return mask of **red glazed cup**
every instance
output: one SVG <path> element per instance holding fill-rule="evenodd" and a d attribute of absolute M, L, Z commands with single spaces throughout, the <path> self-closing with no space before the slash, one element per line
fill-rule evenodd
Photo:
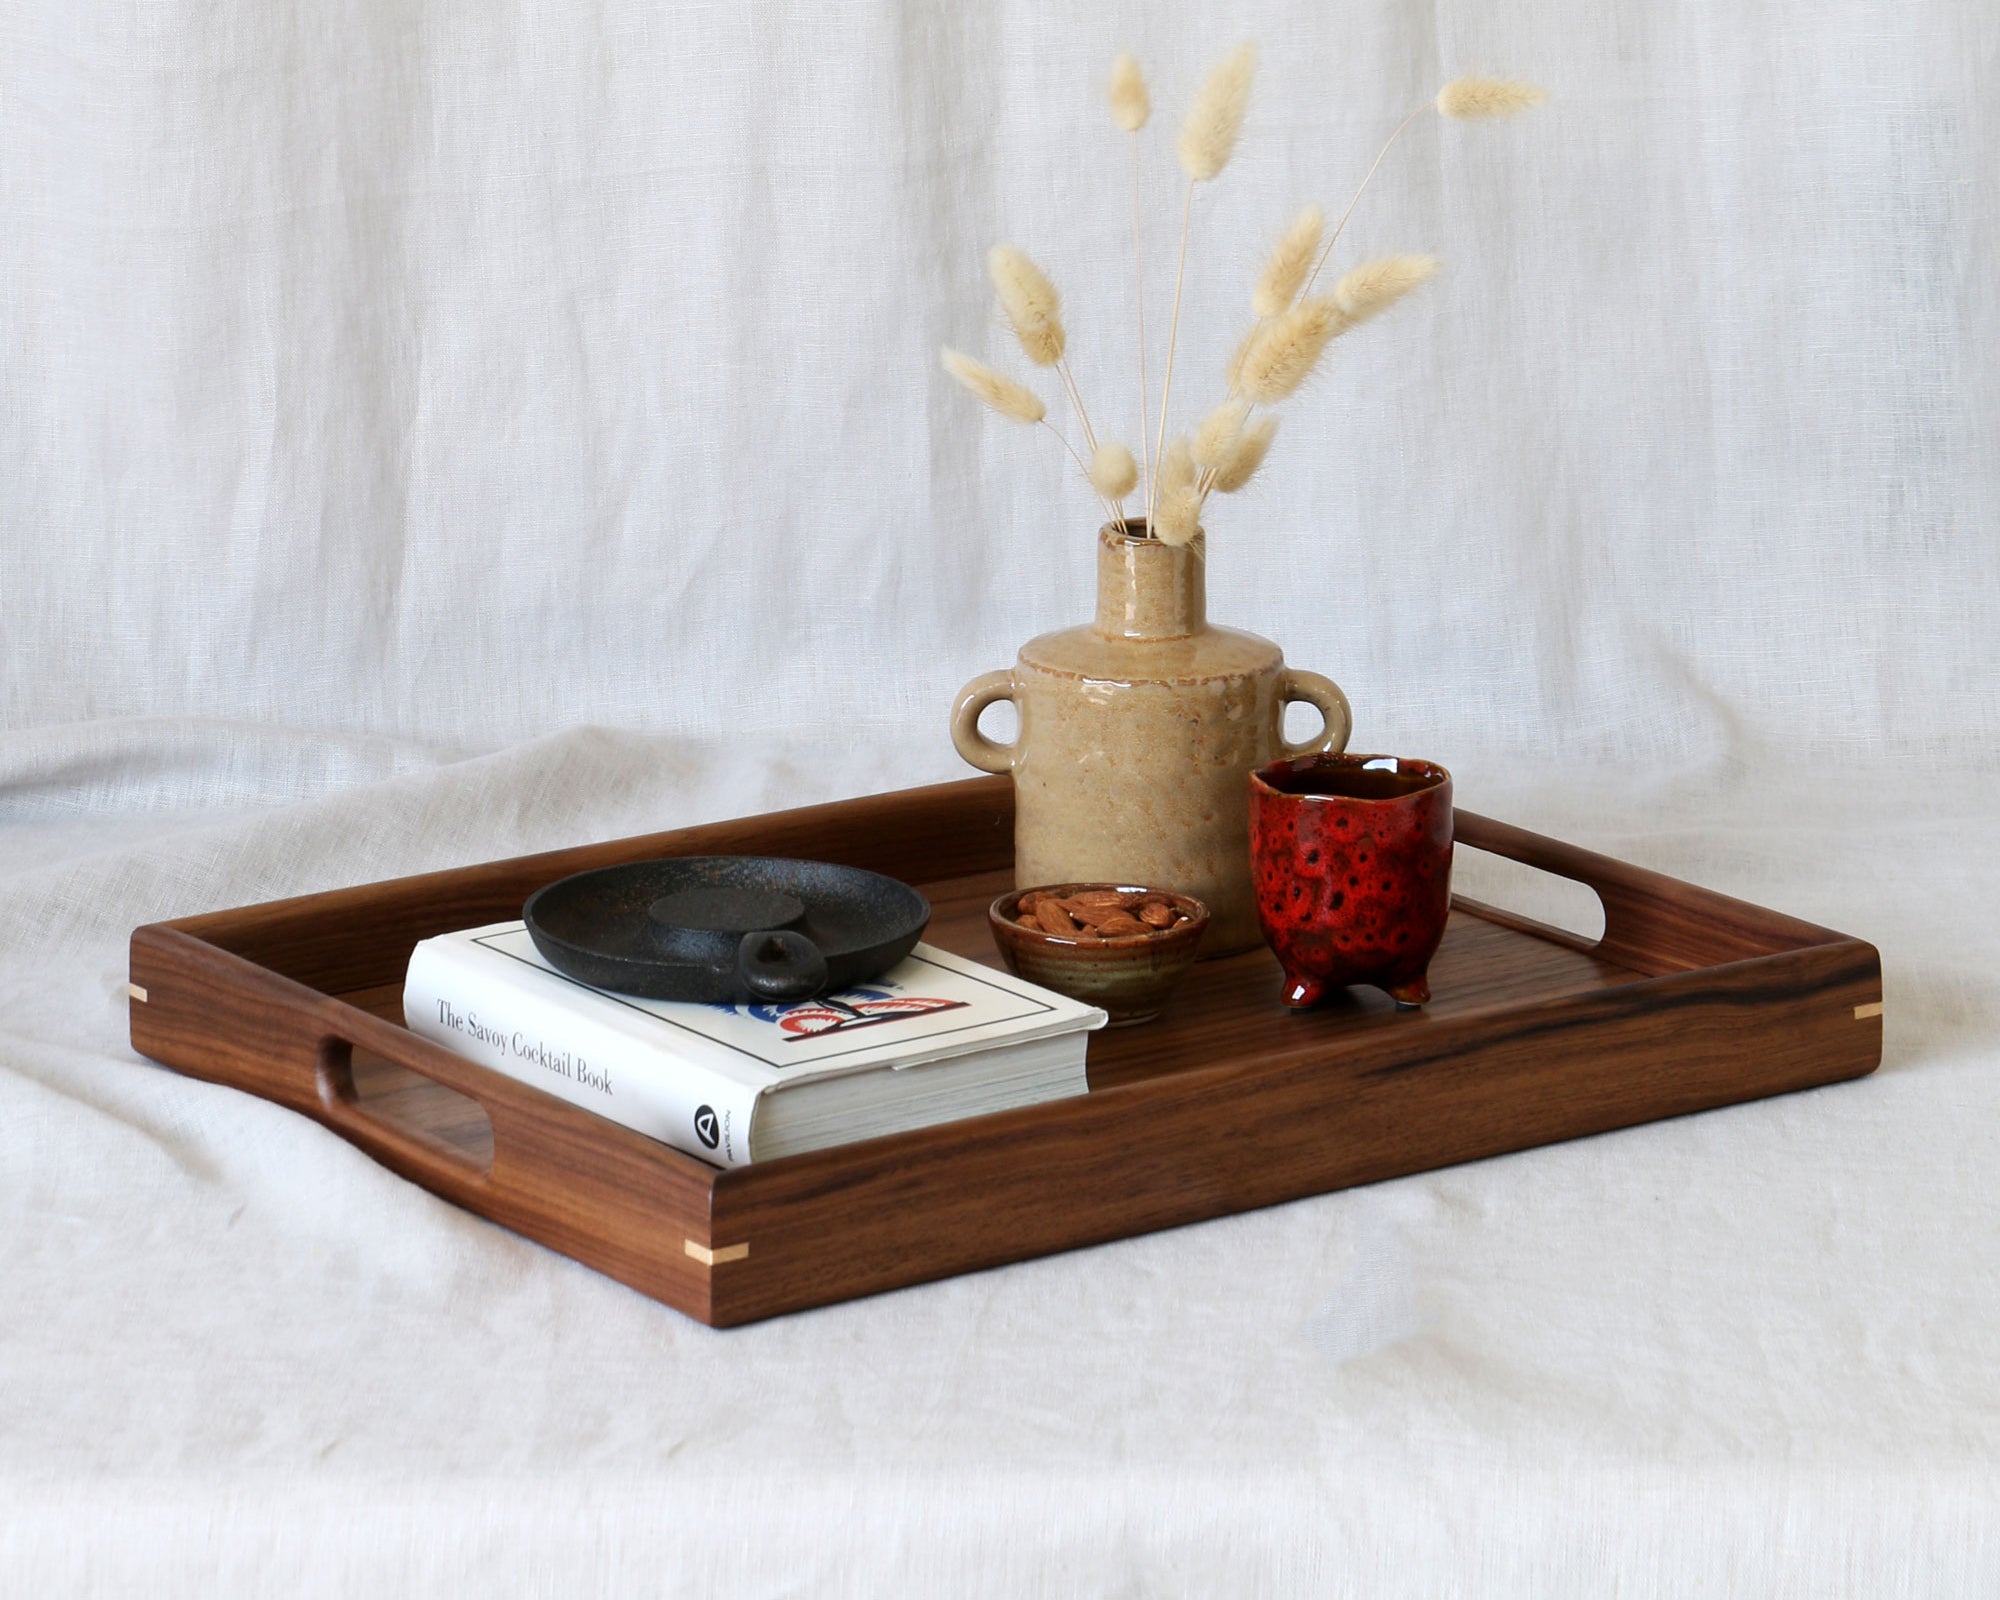
<path fill-rule="evenodd" d="M 1250 776 L 1250 841 L 1259 926 L 1285 970 L 1285 1005 L 1299 1009 L 1317 1004 L 1331 985 L 1368 984 L 1384 989 L 1402 1007 L 1422 1006 L 1430 997 L 1426 971 L 1443 935 L 1449 911 L 1453 832 L 1451 777 L 1444 768 L 1422 760 L 1354 754 L 1317 754 L 1265 765 Z"/>

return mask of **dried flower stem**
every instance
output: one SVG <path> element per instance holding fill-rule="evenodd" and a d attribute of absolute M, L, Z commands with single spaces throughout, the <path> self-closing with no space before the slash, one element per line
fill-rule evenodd
<path fill-rule="evenodd" d="M 1056 364 L 1056 369 L 1076 415 L 1086 443 L 1091 450 L 1096 450 L 1097 439 L 1074 376 L 1065 357 Z"/>
<path fill-rule="evenodd" d="M 1150 430 L 1147 408 L 1146 337 L 1144 290 L 1144 256 L 1141 222 L 1140 150 L 1136 136 L 1131 142 L 1134 255 L 1137 298 L 1139 399 L 1141 404 L 1140 457 L 1149 484 L 1153 464 L 1147 441 Z M 1114 122 L 1125 132 L 1136 135 L 1150 118 L 1152 101 L 1137 59 L 1129 52 L 1122 52 L 1114 59 L 1109 86 L 1109 101 Z"/>
<path fill-rule="evenodd" d="M 1340 235 L 1386 156 L 1410 125 L 1425 112 L 1434 108 L 1437 103 L 1433 100 L 1427 100 L 1406 116 L 1386 142 L 1339 221 L 1330 234 L 1316 264 L 1301 291 L 1301 296 L 1308 294 L 1331 253 Z"/>
<path fill-rule="evenodd" d="M 1214 180 L 1228 166 L 1242 132 L 1256 65 L 1256 46 L 1244 43 L 1209 73 L 1182 123 L 1175 153 L 1187 178 L 1158 422 L 1151 421 L 1145 295 L 1144 196 L 1138 143 L 1132 145 L 1132 194 L 1140 414 L 1139 458 L 1114 438 L 1100 439 L 1068 359 L 1058 291 L 1041 268 L 1019 249 L 999 244 L 988 253 L 988 271 L 1011 329 L 1032 364 L 1053 368 L 1081 436 L 1081 450 L 1033 389 L 952 349 L 942 351 L 943 365 L 953 378 L 1003 417 L 1050 428 L 1098 499 L 1111 527 L 1130 538 L 1140 521 L 1124 509 L 1136 491 L 1150 538 L 1205 554 L 1200 518 L 1210 493 L 1233 494 L 1251 481 L 1265 460 L 1278 424 L 1273 408 L 1307 383 L 1334 337 L 1390 307 L 1432 276 L 1436 263 L 1429 255 L 1388 256 L 1358 264 L 1324 297 L 1311 294 L 1347 225 L 1397 142 L 1427 108 L 1453 119 L 1506 117 L 1546 101 L 1546 93 L 1532 84 L 1478 76 L 1458 78 L 1403 118 L 1385 141 L 1323 244 L 1321 213 L 1313 206 L 1299 212 L 1275 243 L 1250 296 L 1256 320 L 1225 366 L 1226 398 L 1186 436 L 1167 441 L 1196 184 Z M 1114 59 L 1109 87 L 1110 112 L 1119 129 L 1136 134 L 1150 118 L 1151 102 L 1136 61 L 1128 51 Z"/>
<path fill-rule="evenodd" d="M 1177 269 L 1176 289 L 1155 454 L 1164 452 L 1164 436 L 1169 410 L 1194 187 L 1197 182 L 1214 180 L 1230 161 L 1243 126 L 1257 59 L 1256 45 L 1247 43 L 1238 46 L 1207 78 L 1184 119 L 1176 153 L 1189 181 L 1185 200 Z M 1157 481 L 1149 516 L 1158 517 L 1161 497 Z"/>
<path fill-rule="evenodd" d="M 1146 366 L 1146 335 L 1144 289 L 1144 259 L 1141 226 L 1141 179 L 1139 146 L 1136 137 L 1131 140 L 1133 220 L 1138 327 L 1138 362 L 1141 427 L 1139 435 L 1144 471 L 1144 493 L 1150 496 L 1154 457 L 1148 446 L 1149 431 Z"/>
<path fill-rule="evenodd" d="M 1119 520 L 1113 507 L 1095 487 L 1089 465 L 1077 451 L 1062 431 L 1044 418 L 1040 421 L 1058 440 L 1076 463 L 1087 484 L 1091 484 L 1093 494 L 1098 498 L 1108 521 Z"/>
<path fill-rule="evenodd" d="M 1170 328 L 1169 345 L 1161 408 L 1161 420 L 1158 426 L 1155 448 L 1155 461 L 1162 457 L 1165 446 L 1164 436 L 1170 400 L 1179 314 L 1181 305 L 1193 194 L 1196 180 L 1191 175 L 1187 185 L 1176 279 L 1176 290 Z M 1158 514 L 1159 495 L 1156 471 L 1153 496 L 1149 506 L 1149 519 Z"/>
<path fill-rule="evenodd" d="M 1065 387 L 1087 445 L 1094 458 L 1100 446 L 1076 381 L 1065 356 L 1056 365 L 1056 370 Z M 1110 498 L 1099 491 L 1099 497 L 1109 515 L 1109 519 L 1118 525 L 1122 536 L 1125 532 L 1125 520 L 1121 508 L 1115 505 Z M 1095 476 L 1079 455 L 1073 449 L 1071 453 L 1084 468 L 1085 476 L 1095 486 Z"/>
<path fill-rule="evenodd" d="M 1219 467 L 1207 467 L 1200 470 L 1195 487 L 1201 505 L 1205 506 L 1206 500 L 1214 489 L 1221 470 Z"/>

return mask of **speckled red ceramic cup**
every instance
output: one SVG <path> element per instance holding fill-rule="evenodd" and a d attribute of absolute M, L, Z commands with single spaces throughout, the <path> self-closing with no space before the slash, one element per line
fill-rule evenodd
<path fill-rule="evenodd" d="M 1451 775 L 1428 761 L 1357 754 L 1307 756 L 1265 765 L 1250 776 L 1250 841 L 1259 926 L 1285 970 L 1284 1004 L 1299 1009 L 1317 1004 L 1332 985 L 1367 984 L 1383 989 L 1402 1006 L 1420 1006 L 1430 998 L 1427 968 L 1441 941 L 1449 912 L 1453 830 Z"/>

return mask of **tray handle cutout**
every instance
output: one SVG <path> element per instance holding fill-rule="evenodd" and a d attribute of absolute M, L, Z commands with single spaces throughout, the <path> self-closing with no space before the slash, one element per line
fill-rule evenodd
<path fill-rule="evenodd" d="M 1532 924 L 1537 931 L 1551 930 L 1565 936 L 1563 942 L 1593 948 L 1602 940 L 1608 923 L 1603 898 L 1595 887 L 1577 878 L 1566 876 L 1460 841 L 1455 844 L 1452 874 L 1453 897 L 1467 899 L 1482 909 L 1503 912 L 1510 921 Z"/>
<path fill-rule="evenodd" d="M 1533 929 L 1592 952 L 1602 959 L 1649 977 L 1716 966 L 1844 940 L 1844 936 L 1788 916 L 1458 808 L 1454 825 L 1458 843 L 1588 886 L 1602 903 L 1603 933 L 1596 943 L 1523 918 Z"/>
<path fill-rule="evenodd" d="M 480 1103 L 409 1062 L 394 1060 L 331 1034 L 319 1042 L 316 1070 L 317 1090 L 324 1121 L 360 1147 L 399 1166 L 409 1176 L 446 1192 L 484 1187 L 493 1167 L 494 1137 L 491 1119 Z"/>

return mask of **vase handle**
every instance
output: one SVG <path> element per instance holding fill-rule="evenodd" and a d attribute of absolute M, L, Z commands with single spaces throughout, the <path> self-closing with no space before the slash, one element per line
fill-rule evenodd
<path fill-rule="evenodd" d="M 1281 706 L 1297 702 L 1313 705 L 1323 717 L 1323 725 L 1316 736 L 1295 744 L 1281 739 L 1281 754 L 1288 758 L 1320 753 L 1339 753 L 1346 748 L 1352 728 L 1351 707 L 1343 691 L 1331 680 L 1317 673 L 1287 668 L 1280 684 Z"/>
<path fill-rule="evenodd" d="M 953 708 L 951 727 L 952 740 L 959 754 L 970 764 L 986 772 L 1004 775 L 1012 773 L 1017 757 L 1018 743 L 1001 744 L 986 737 L 977 726 L 984 708 L 998 700 L 1014 700 L 1014 681 L 1011 669 L 998 669 L 975 678 L 960 691 Z"/>

